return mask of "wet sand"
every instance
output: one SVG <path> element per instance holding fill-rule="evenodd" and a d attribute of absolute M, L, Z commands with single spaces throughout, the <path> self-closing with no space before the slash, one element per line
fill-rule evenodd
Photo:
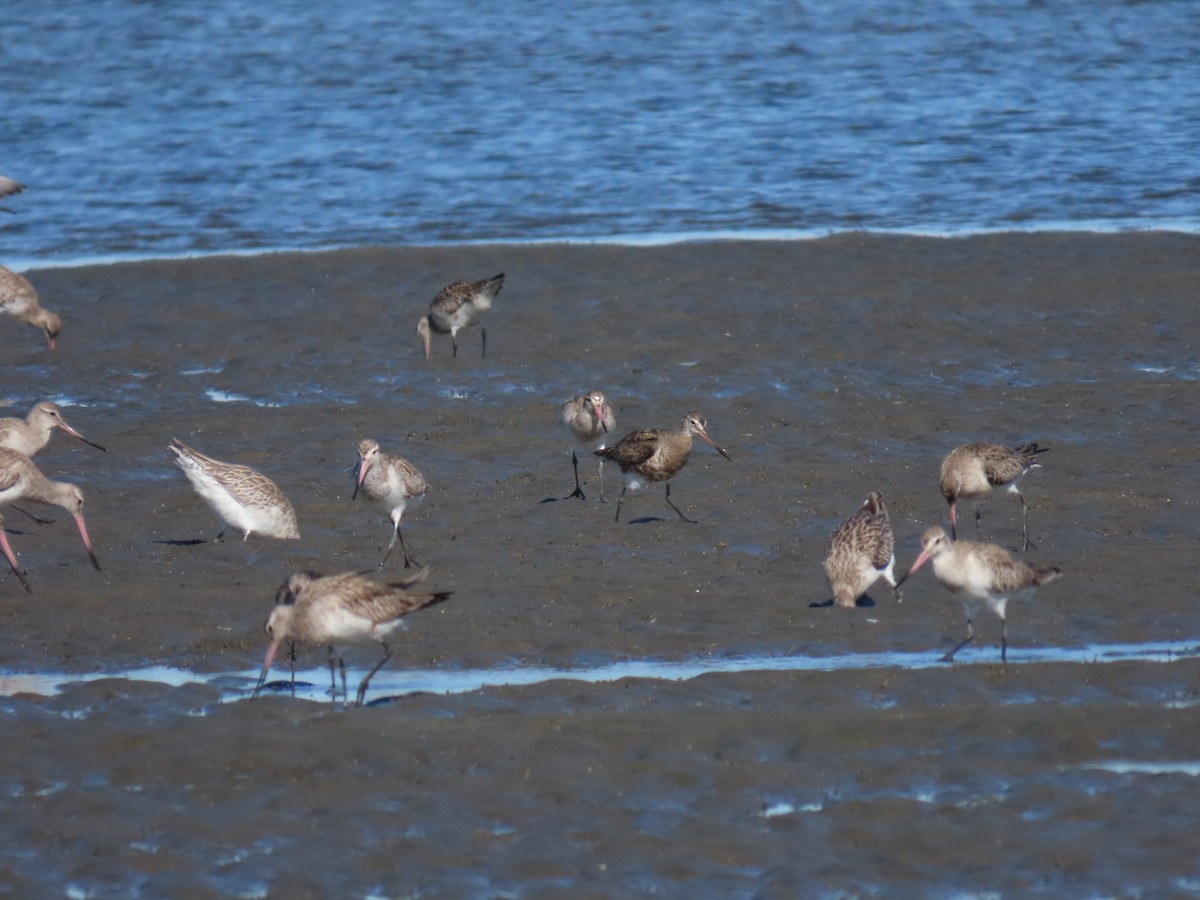
<path fill-rule="evenodd" d="M 69 518 L 43 528 L 10 513 L 5 523 L 36 592 L 31 598 L 4 572 L 0 664 L 6 672 L 121 672 L 151 663 L 238 674 L 224 691 L 108 680 L 4 700 L 6 851 L 0 881 L 18 896 L 78 889 L 87 896 L 629 896 L 769 896 L 1184 892 L 1200 886 L 1200 867 L 1186 839 L 1196 801 L 1196 662 L 1059 665 L 1023 662 L 1021 649 L 1196 638 L 1195 517 L 1198 239 L 1174 234 L 1046 234 L 937 239 L 845 235 L 817 241 L 698 243 L 659 247 L 491 246 L 230 257 L 35 271 L 28 275 L 66 324 L 53 356 L 32 329 L 7 322 L 0 338 L 12 415 L 42 398 L 63 400 L 68 422 L 110 450 L 104 455 L 59 434 L 38 461 L 49 476 L 82 484 L 102 573 L 91 571 Z M 405 541 L 452 601 L 414 615 L 391 667 L 581 666 L 615 659 L 946 651 L 964 635 L 963 611 L 924 571 L 906 584 L 903 604 L 877 586 L 874 605 L 848 611 L 810 606 L 829 598 L 819 562 L 831 530 L 877 488 L 891 509 L 902 572 L 917 554 L 920 530 L 947 518 L 935 481 L 943 453 L 968 440 L 1041 441 L 1052 450 L 1024 484 L 1036 559 L 1064 567 L 1065 580 L 1010 608 L 1010 664 L 998 665 L 999 622 L 983 613 L 976 632 L 997 663 L 918 670 L 725 674 L 675 684 L 634 678 L 606 686 L 561 682 L 443 696 L 420 694 L 346 713 L 279 694 L 241 703 L 266 646 L 261 627 L 278 583 L 298 567 L 328 572 L 373 567 L 388 542 L 388 525 L 349 496 L 356 442 L 367 435 L 419 465 L 435 488 L 406 518 Z M 592 460 L 580 461 L 590 500 L 561 500 L 573 487 L 567 438 L 555 423 L 558 402 L 599 386 L 617 406 L 618 431 L 671 425 L 698 408 L 732 463 L 698 443 L 671 496 L 698 524 L 680 523 L 656 487 L 630 500 L 622 523 L 595 496 Z M 276 480 L 297 507 L 301 541 L 211 541 L 220 527 L 169 460 L 173 435 L 219 458 L 254 465 Z M 509 277 L 488 318 L 488 357 L 480 360 L 478 328 L 462 333 L 457 360 L 443 336 L 426 364 L 413 328 L 442 283 L 503 272 Z M 998 497 L 983 506 L 984 539 L 1020 546 L 1020 511 L 1014 498 Z M 1168 766 L 1163 774 L 1090 767 L 1124 759 Z M 378 657 L 373 647 L 347 655 L 357 674 Z M 301 664 L 321 666 L 324 650 L 306 649 Z"/>

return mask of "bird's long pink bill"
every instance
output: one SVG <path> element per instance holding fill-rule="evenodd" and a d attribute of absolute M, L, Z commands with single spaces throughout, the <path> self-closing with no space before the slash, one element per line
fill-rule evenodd
<path fill-rule="evenodd" d="M 7 537 L 3 532 L 2 526 L 0 526 L 0 545 L 14 573 L 29 595 L 33 593 L 32 589 L 20 569 L 13 551 Z"/>
<path fill-rule="evenodd" d="M 929 551 L 922 551 L 915 562 L 905 574 L 897 582 L 895 589 L 898 590 L 901 585 L 912 575 L 916 572 L 927 562 L 930 557 Z"/>
<path fill-rule="evenodd" d="M 265 682 L 274 659 L 278 650 L 279 643 L 273 641 L 269 646 L 265 657 L 263 666 L 255 688 L 252 694 L 252 700 L 258 694 Z"/>
<path fill-rule="evenodd" d="M 60 427 L 69 434 L 89 445 L 99 450 L 106 452 L 106 448 L 88 439 L 65 423 L 60 421 Z"/>
<path fill-rule="evenodd" d="M 706 433 L 700 432 L 699 436 L 711 446 L 726 459 L 731 461 L 731 459 L 726 452 L 715 443 Z"/>
<path fill-rule="evenodd" d="M 355 477 L 355 487 L 352 496 L 352 503 L 356 498 L 358 490 L 360 489 L 370 467 L 368 463 L 364 460 L 360 460 L 357 466 Z"/>
<path fill-rule="evenodd" d="M 92 564 L 96 571 L 102 571 L 101 567 L 93 550 L 92 544 L 89 536 L 86 527 L 82 514 L 75 514 L 74 517 L 81 535 L 87 553 Z"/>

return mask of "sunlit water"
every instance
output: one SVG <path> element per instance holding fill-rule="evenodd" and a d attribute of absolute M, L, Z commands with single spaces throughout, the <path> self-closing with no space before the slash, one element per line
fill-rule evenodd
<path fill-rule="evenodd" d="M 255 5 L 223 0 L 203 6 L 17 0 L 6 6 L 0 88 L 5 100 L 6 141 L 2 172 L 29 185 L 1 221 L 5 263 L 19 266 L 72 259 L 360 245 L 678 235 L 821 233 L 860 228 L 944 232 L 1019 228 L 1195 228 L 1200 176 L 1193 153 L 1200 133 L 1200 21 L 1189 3 L 840 2 L 716 5 L 682 2 L 594 4 L 412 2 L 402 8 L 377 0 L 317 8 L 297 0 Z"/>

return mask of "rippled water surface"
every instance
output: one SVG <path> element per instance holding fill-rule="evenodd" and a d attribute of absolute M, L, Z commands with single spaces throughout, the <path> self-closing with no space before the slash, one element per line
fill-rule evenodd
<path fill-rule="evenodd" d="M 1189 2 L 809 2 L 718 5 L 677 2 L 603 4 L 388 2 L 373 0 L 320 7 L 294 0 L 257 4 L 227 0 L 203 5 L 16 1 L 6 7 L 0 80 L 7 134 L 2 172 L 29 185 L 2 223 L 5 262 L 120 255 L 153 256 L 217 250 L 775 230 L 822 232 L 855 228 L 947 231 L 1026 227 L 1195 227 L 1200 175 L 1194 151 L 1200 137 L 1200 16 Z"/>

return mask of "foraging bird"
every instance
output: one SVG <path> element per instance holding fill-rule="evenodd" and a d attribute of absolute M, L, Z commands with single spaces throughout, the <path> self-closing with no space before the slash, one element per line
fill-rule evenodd
<path fill-rule="evenodd" d="M 894 534 L 882 495 L 878 492 L 872 492 L 858 511 L 839 525 L 831 537 L 823 563 L 824 570 L 836 604 L 840 607 L 854 607 L 858 599 L 882 576 L 891 586 L 897 601 L 901 599 L 893 571 L 895 562 L 894 547 Z"/>
<path fill-rule="evenodd" d="M 101 570 L 93 549 L 83 516 L 84 499 L 82 490 L 74 484 L 52 481 L 44 476 L 28 456 L 15 450 L 0 447 L 0 507 L 14 504 L 24 500 L 62 507 L 74 518 L 90 561 L 97 571 Z"/>
<path fill-rule="evenodd" d="M 176 462 L 188 478 L 194 489 L 225 525 L 243 530 L 245 542 L 251 533 L 282 539 L 296 539 L 300 538 L 295 512 L 290 502 L 277 485 L 268 478 L 250 467 L 220 462 L 193 449 L 174 438 L 170 450 L 176 455 Z M 217 537 L 219 541 L 225 532 L 224 527 Z"/>
<path fill-rule="evenodd" d="M 402 516 L 408 504 L 420 502 L 429 487 L 422 473 L 411 463 L 400 457 L 383 454 L 378 443 L 371 439 L 363 439 L 359 445 L 359 460 L 356 468 L 353 501 L 360 491 L 371 506 L 389 518 L 393 526 L 393 533 L 380 568 L 384 566 L 398 539 L 404 554 L 404 567 L 408 569 L 414 560 L 408 555 L 400 530 Z"/>
<path fill-rule="evenodd" d="M 975 501 L 977 537 L 981 536 L 980 516 L 978 502 L 990 495 L 994 487 L 1003 487 L 1009 493 L 1015 494 L 1020 501 L 1023 521 L 1023 551 L 1033 546 L 1029 538 L 1027 524 L 1027 503 L 1019 488 L 1020 481 L 1030 469 L 1040 467 L 1036 457 L 1050 449 L 1031 443 L 1010 449 L 1001 445 L 989 443 L 974 443 L 955 448 L 943 460 L 940 477 L 940 490 L 950 506 L 952 537 L 957 538 L 956 503 L 961 499 Z"/>
<path fill-rule="evenodd" d="M 559 422 L 570 431 L 575 441 L 584 448 L 590 450 L 603 449 L 608 436 L 615 427 L 615 416 L 613 408 L 601 391 L 593 389 L 583 396 L 575 396 L 561 404 Z M 587 499 L 579 483 L 577 451 L 572 448 L 572 460 L 575 478 L 575 489 L 566 499 L 572 497 Z M 603 472 L 604 458 L 600 458 L 599 467 L 600 495 L 603 502 Z"/>
<path fill-rule="evenodd" d="M 43 330 L 48 340 L 49 349 L 53 351 L 56 347 L 56 338 L 61 331 L 62 325 L 60 316 L 41 307 L 37 293 L 28 280 L 0 265 L 0 312 L 14 317 Z"/>
<path fill-rule="evenodd" d="M 0 447 L 16 450 L 32 457 L 47 445 L 54 429 L 59 429 L 104 452 L 105 448 L 91 441 L 67 424 L 55 403 L 44 401 L 36 404 L 24 419 L 14 417 L 0 418 Z"/>
<path fill-rule="evenodd" d="M 1061 568 L 1035 566 L 1017 559 L 1008 551 L 998 545 L 969 541 L 952 541 L 941 527 L 930 527 L 922 535 L 922 552 L 900 582 L 905 581 L 928 561 L 932 561 L 934 575 L 941 584 L 962 599 L 967 619 L 967 637 L 942 658 L 950 662 L 959 649 L 974 640 L 973 623 L 974 611 L 983 604 L 1002 620 L 1001 647 L 1002 662 L 1006 661 L 1007 641 L 1006 605 L 1010 598 L 1030 596 L 1035 588 L 1057 580 L 1062 574 Z"/>
<path fill-rule="evenodd" d="M 288 639 L 328 646 L 333 698 L 337 698 L 334 671 L 335 647 L 378 640 L 385 654 L 360 683 L 356 697 L 356 706 L 362 705 L 370 679 L 391 657 L 388 638 L 405 624 L 402 617 L 411 612 L 447 600 L 452 592 L 409 594 L 408 589 L 424 579 L 430 570 L 424 568 L 402 581 L 390 584 L 381 584 L 352 572 L 326 576 L 311 572 L 297 572 L 281 585 L 276 594 L 275 605 L 264 626 L 270 642 L 259 679 L 252 695 L 257 696 L 265 681 L 273 660 L 282 642 Z M 348 699 L 344 661 L 338 654 L 336 658 L 341 672 L 343 701 Z"/>
<path fill-rule="evenodd" d="M 448 333 L 452 336 L 453 356 L 457 356 L 457 332 L 478 322 L 482 313 L 491 308 L 492 301 L 502 288 L 505 275 L 501 273 L 491 278 L 475 282 L 455 282 L 442 288 L 431 302 L 429 314 L 418 320 L 417 333 L 423 340 L 426 361 L 430 358 L 430 331 L 442 334 Z M 481 358 L 486 356 L 486 328 L 480 324 L 482 343 Z"/>
<path fill-rule="evenodd" d="M 666 481 L 666 501 L 684 522 L 693 523 L 671 502 L 669 480 L 685 466 L 689 458 L 694 436 L 699 436 L 728 460 L 728 455 L 706 433 L 706 420 L 699 412 L 691 412 L 684 416 L 679 430 L 657 429 L 641 429 L 629 433 L 613 446 L 595 451 L 594 455 L 617 462 L 625 478 L 614 521 L 619 521 L 621 504 L 627 490 L 632 488 L 636 491 L 645 483 Z"/>

